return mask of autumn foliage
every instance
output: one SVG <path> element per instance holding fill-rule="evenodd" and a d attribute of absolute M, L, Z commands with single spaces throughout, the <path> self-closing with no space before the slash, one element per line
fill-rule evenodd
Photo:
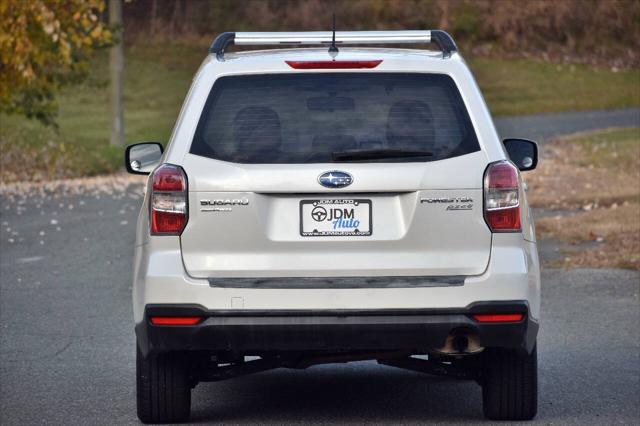
<path fill-rule="evenodd" d="M 56 108 L 54 97 L 55 91 L 61 86 L 80 80 L 86 75 L 88 54 L 95 48 L 107 45 L 111 42 L 112 32 L 99 16 L 105 9 L 104 0 L 58 0 L 54 1 L 34 0 L 0 0 L 0 112 L 22 114 L 48 124 L 54 123 Z"/>

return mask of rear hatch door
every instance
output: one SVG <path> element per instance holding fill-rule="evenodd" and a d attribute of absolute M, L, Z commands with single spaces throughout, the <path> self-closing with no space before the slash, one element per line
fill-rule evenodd
<path fill-rule="evenodd" d="M 487 163 L 454 82 L 446 75 L 370 73 L 341 73 L 234 76 L 217 79 L 205 107 L 190 150 L 182 163 L 189 179 L 189 222 L 181 237 L 183 260 L 189 274 L 196 277 L 296 277 L 461 276 L 479 274 L 485 270 L 490 256 L 491 235 L 484 221 L 482 209 L 482 176 Z"/>

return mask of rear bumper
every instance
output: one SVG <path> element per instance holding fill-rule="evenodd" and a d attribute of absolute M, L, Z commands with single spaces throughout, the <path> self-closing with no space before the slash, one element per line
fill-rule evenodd
<path fill-rule="evenodd" d="M 256 354 L 270 352 L 305 351 L 401 350 L 414 353 L 425 353 L 444 346 L 447 336 L 461 329 L 478 338 L 481 346 L 521 349 L 529 352 L 533 349 L 539 325 L 531 316 L 528 303 L 524 301 L 475 302 L 465 308 L 443 309 L 357 311 L 352 310 L 332 311 L 212 311 L 198 305 L 146 305 L 143 321 L 136 325 L 137 343 L 143 355 L 172 351 L 231 351 L 248 354 Z M 152 325 L 149 319 L 153 316 L 198 316 L 203 318 L 201 322 L 192 326 L 164 326 Z M 523 321 L 504 323 L 479 323 L 473 319 L 473 313 L 523 313 Z"/>
<path fill-rule="evenodd" d="M 158 237 L 146 244 L 137 247 L 134 265 L 133 310 L 135 324 L 144 323 L 146 307 L 154 305 L 168 305 L 191 306 L 195 304 L 211 312 L 223 312 L 227 310 L 259 312 L 288 311 L 304 313 L 332 310 L 355 312 L 368 310 L 378 312 L 426 312 L 432 310 L 462 311 L 477 302 L 527 300 L 531 317 L 538 320 L 540 316 L 540 278 L 535 244 L 524 240 L 521 234 L 494 234 L 489 265 L 484 273 L 453 282 L 443 281 L 462 277 L 440 277 L 436 280 L 425 282 L 423 277 L 395 277 L 385 276 L 357 277 L 332 277 L 320 272 L 295 278 L 229 279 L 205 279 L 193 278 L 186 273 L 182 260 L 179 237 Z"/>

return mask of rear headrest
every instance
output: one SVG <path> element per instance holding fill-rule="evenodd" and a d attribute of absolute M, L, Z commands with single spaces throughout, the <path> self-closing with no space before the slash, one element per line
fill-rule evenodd
<path fill-rule="evenodd" d="M 282 142 L 281 135 L 281 128 L 278 114 L 272 109 L 267 107 L 254 106 L 241 109 L 236 115 L 233 122 L 233 129 L 235 142 L 241 151 L 250 149 L 252 153 L 279 150 Z"/>
<path fill-rule="evenodd" d="M 435 144 L 435 129 L 433 115 L 430 108 L 426 103 L 416 100 L 403 100 L 395 103 L 391 106 L 388 113 L 387 128 L 387 140 L 390 147 L 414 150 L 429 150 L 433 148 Z"/>
<path fill-rule="evenodd" d="M 351 150 L 357 148 L 356 140 L 352 135 L 336 134 L 323 134 L 315 136 L 312 143 L 313 152 L 337 152 Z"/>

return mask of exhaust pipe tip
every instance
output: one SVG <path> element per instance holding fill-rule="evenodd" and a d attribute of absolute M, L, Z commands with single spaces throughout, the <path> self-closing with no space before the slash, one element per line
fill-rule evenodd
<path fill-rule="evenodd" d="M 485 349 L 480 344 L 479 338 L 468 330 L 462 330 L 458 329 L 451 332 L 447 338 L 444 346 L 437 351 L 443 354 L 454 355 L 475 354 Z"/>
<path fill-rule="evenodd" d="M 469 345 L 469 340 L 466 335 L 454 335 L 452 341 L 452 346 L 455 351 L 461 353 L 466 352 L 467 349 Z"/>

